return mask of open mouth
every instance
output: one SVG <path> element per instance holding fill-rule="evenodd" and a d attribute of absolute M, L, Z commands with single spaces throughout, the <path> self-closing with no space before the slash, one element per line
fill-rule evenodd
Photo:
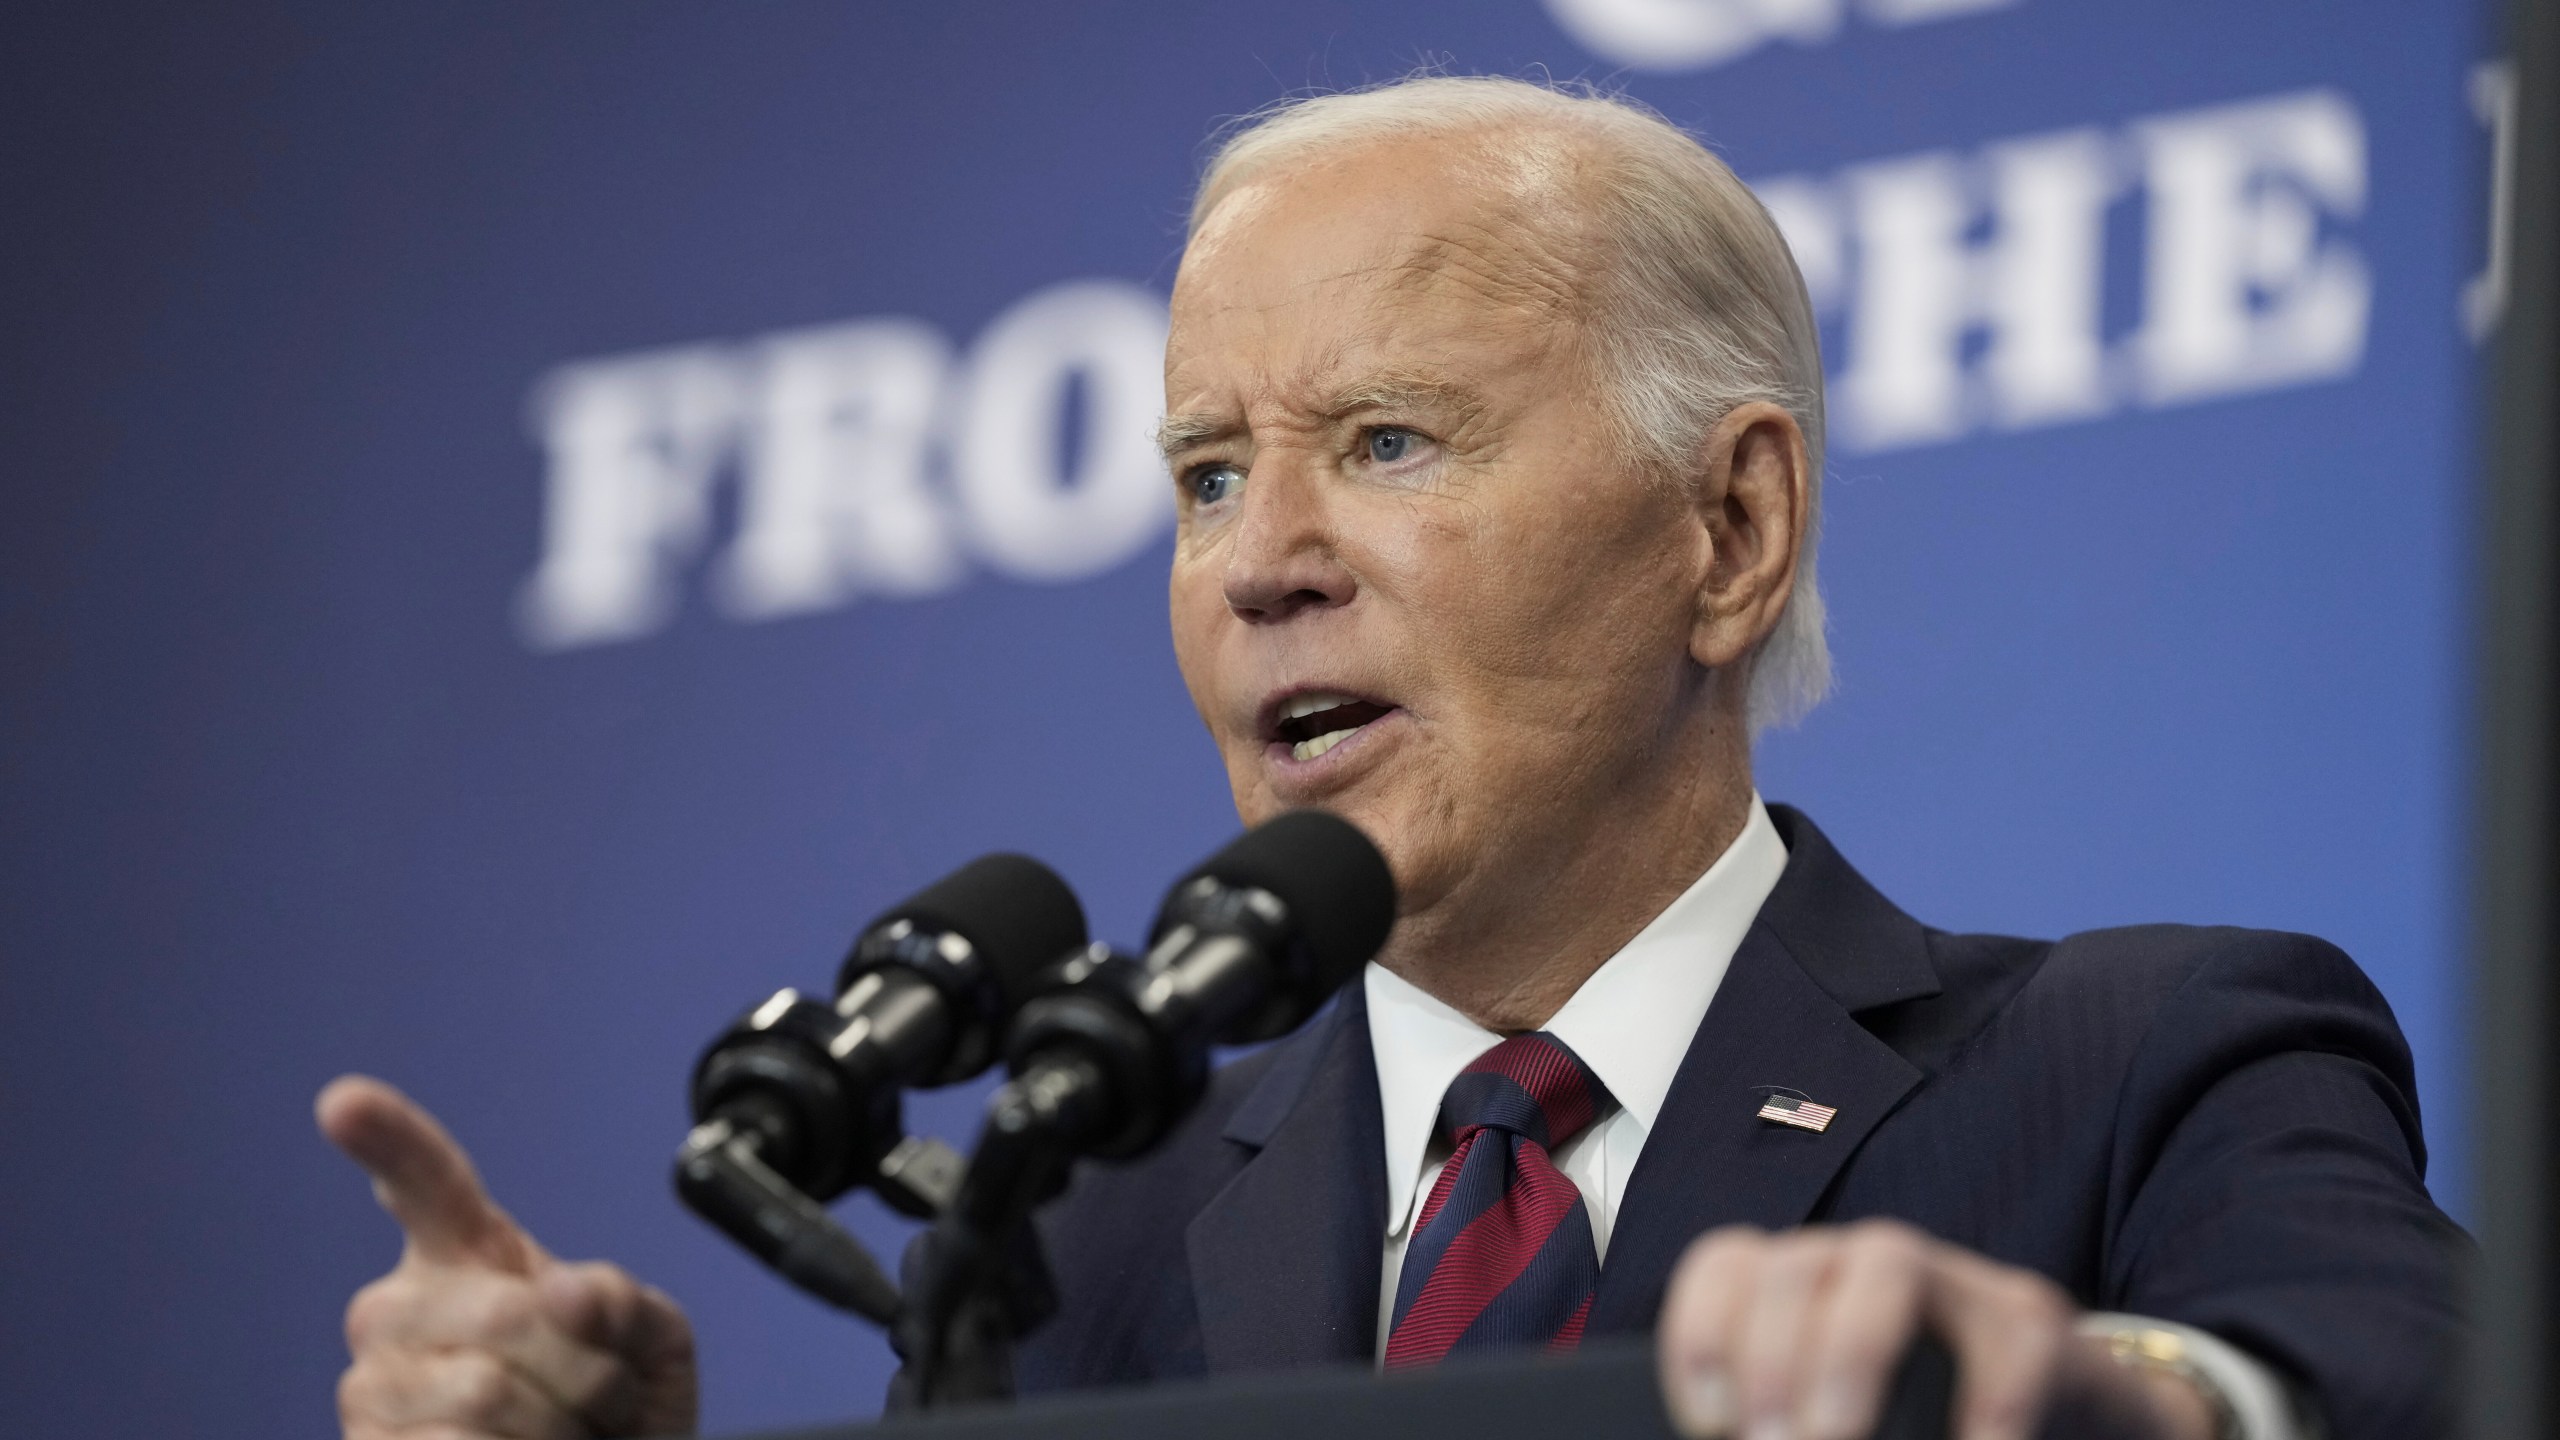
<path fill-rule="evenodd" d="M 1310 692 L 1291 697 L 1281 705 L 1266 732 L 1275 742 L 1289 746 L 1292 758 L 1301 762 L 1317 759 L 1367 725 L 1393 712 L 1394 706 L 1334 693 Z"/>

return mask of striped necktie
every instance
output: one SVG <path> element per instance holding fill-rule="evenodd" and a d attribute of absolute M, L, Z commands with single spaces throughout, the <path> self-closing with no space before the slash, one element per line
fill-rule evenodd
<path fill-rule="evenodd" d="M 1585 1064 L 1554 1036 L 1537 1031 L 1506 1040 L 1468 1066 L 1448 1088 L 1439 1117 L 1441 1137 L 1454 1147 L 1420 1213 L 1400 1274 L 1385 1361 L 1390 1368 L 1435 1363 L 1455 1350 L 1529 1344 L 1563 1352 L 1579 1343 L 1600 1268 L 1585 1202 L 1575 1184 L 1557 1169 L 1550 1156 L 1616 1106 Z"/>

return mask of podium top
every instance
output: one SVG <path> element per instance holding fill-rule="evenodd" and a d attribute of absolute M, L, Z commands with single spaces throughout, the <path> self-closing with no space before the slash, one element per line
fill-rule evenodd
<path fill-rule="evenodd" d="M 745 1440 L 1201 1440 L 1406 1440 L 1415 1435 L 1464 1435 L 1470 1440 L 1670 1440 L 1672 1433 L 1657 1390 L 1651 1342 L 1647 1339 L 1593 1342 L 1571 1357 L 1503 1355 L 1454 1359 L 1436 1367 L 1383 1375 L 1365 1366 L 1069 1394 L 1007 1406 L 980 1406 L 754 1437 Z M 1951 1373 L 1943 1351 L 1924 1345 L 1900 1375 L 1876 1440 L 1944 1440 Z"/>

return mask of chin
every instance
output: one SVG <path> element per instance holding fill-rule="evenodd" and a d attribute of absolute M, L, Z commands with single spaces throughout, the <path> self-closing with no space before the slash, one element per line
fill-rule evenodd
<path fill-rule="evenodd" d="M 1366 784 L 1357 784 L 1303 801 L 1283 801 L 1262 774 L 1258 755 L 1231 769 L 1235 804 L 1241 822 L 1249 829 L 1291 809 L 1318 808 L 1350 821 L 1379 848 L 1397 882 L 1403 908 L 1410 910 L 1423 889 L 1446 889 L 1425 843 L 1432 826 L 1419 822 L 1409 797 L 1379 783 L 1383 777 L 1371 775 Z"/>
<path fill-rule="evenodd" d="M 1329 810 L 1354 824 L 1376 845 L 1386 860 L 1399 888 L 1400 909 L 1407 912 L 1445 886 L 1431 841 L 1431 827 L 1419 823 L 1405 797 L 1386 794 L 1364 794 L 1355 789 L 1318 802 L 1318 808 Z"/>

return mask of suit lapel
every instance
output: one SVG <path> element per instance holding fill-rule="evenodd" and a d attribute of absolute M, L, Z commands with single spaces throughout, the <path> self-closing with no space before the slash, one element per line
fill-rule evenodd
<path fill-rule="evenodd" d="M 1226 1138 L 1259 1151 L 1188 1226 L 1186 1244 L 1206 1364 L 1211 1374 L 1367 1359 L 1373 1354 L 1385 1225 L 1385 1176 L 1378 1087 L 1361 986 L 1354 981 L 1314 1032 L 1300 1035 L 1239 1105 L 1224 1131 Z"/>
<path fill-rule="evenodd" d="M 1589 1322 L 1592 1333 L 1649 1329 L 1671 1267 L 1690 1240 L 1716 1226 L 1739 1223 L 1774 1229 L 1803 1223 L 1859 1144 L 1920 1080 L 1922 1073 L 1856 1021 L 1857 1011 L 1937 992 L 1924 930 L 1875 892 L 1800 814 L 1771 807 L 1790 851 L 1789 866 L 1741 945 L 1679 1070 L 1621 1202 Z M 1797 1090 L 1839 1113 L 1819 1134 L 1756 1119 L 1769 1088 Z"/>
<path fill-rule="evenodd" d="M 1650 1328 L 1672 1263 L 1698 1233 L 1731 1222 L 1778 1229 L 1804 1222 L 1860 1143 L 1919 1083 L 1923 1074 L 1855 1019 L 1860 1012 L 1938 992 L 1924 929 L 1875 891 L 1797 811 L 1770 807 L 1789 852 L 1788 866 L 1739 949 L 1680 1068 L 1622 1201 L 1590 1318 L 1591 1334 Z M 1373 1355 L 1385 1222 L 1385 1176 L 1378 1087 L 1362 987 L 1353 983 L 1326 1015 L 1288 1042 L 1229 1119 L 1223 1137 L 1256 1152 L 1191 1222 L 1184 1237 L 1207 1369 L 1211 1374 L 1365 1360 Z M 1839 1113 L 1821 1134 L 1786 1128 L 1755 1119 L 1766 1086 L 1796 1089 Z"/>

